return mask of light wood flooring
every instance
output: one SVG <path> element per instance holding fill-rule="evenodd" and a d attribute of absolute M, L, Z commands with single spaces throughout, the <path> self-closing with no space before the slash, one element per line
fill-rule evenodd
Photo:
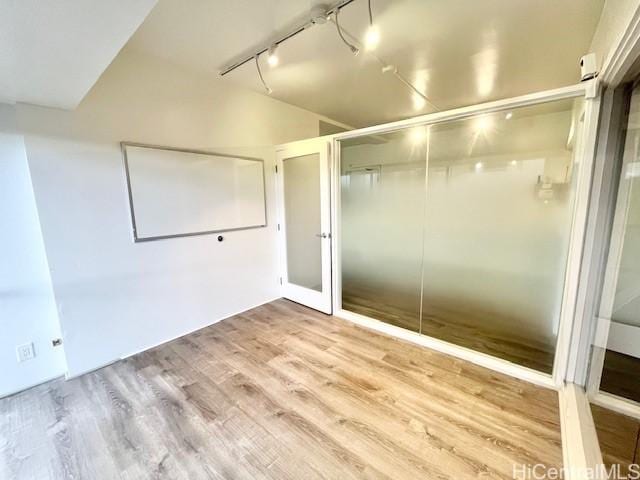
<path fill-rule="evenodd" d="M 0 479 L 246 479 L 253 478 L 294 479 L 512 479 L 512 465 L 541 463 L 560 467 L 562 459 L 557 394 L 453 358 L 364 329 L 334 317 L 324 315 L 280 299 L 105 368 L 69 381 L 56 380 L 0 401 Z"/>

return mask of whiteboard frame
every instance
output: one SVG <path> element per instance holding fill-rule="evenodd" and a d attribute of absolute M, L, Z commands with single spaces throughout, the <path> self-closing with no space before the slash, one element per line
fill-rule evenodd
<path fill-rule="evenodd" d="M 175 238 L 212 234 L 224 232 L 247 230 L 267 227 L 268 223 L 268 219 L 266 189 L 266 175 L 264 165 L 264 160 L 260 158 L 220 153 L 206 150 L 190 149 L 133 142 L 123 141 L 119 143 L 122 151 L 129 206 L 133 237 L 134 242 L 137 243 Z M 252 225 L 240 227 L 201 231 L 155 236 L 139 237 L 137 233 L 137 228 L 129 168 L 129 164 L 126 147 L 135 147 L 204 155 L 260 162 L 262 166 L 263 202 L 264 210 L 264 224 Z"/>

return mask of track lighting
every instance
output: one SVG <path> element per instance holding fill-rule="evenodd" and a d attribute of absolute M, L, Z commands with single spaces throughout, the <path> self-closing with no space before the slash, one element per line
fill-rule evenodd
<path fill-rule="evenodd" d="M 357 56 L 360 52 L 359 46 L 361 42 L 347 30 L 343 30 L 339 22 L 339 14 L 342 9 L 357 0 L 339 0 L 332 8 L 322 4 L 317 4 L 312 7 L 308 19 L 297 25 L 287 32 L 282 34 L 276 38 L 272 38 L 269 46 L 264 45 L 246 56 L 223 68 L 219 73 L 221 77 L 230 73 L 253 60 L 255 63 L 259 79 L 268 95 L 272 93 L 263 76 L 260 64 L 259 58 L 263 53 L 267 53 L 267 64 L 272 67 L 278 66 L 279 61 L 277 50 L 279 45 L 312 27 L 332 21 L 335 25 L 340 39 L 349 49 L 353 55 Z M 370 56 L 380 64 L 383 73 L 389 73 L 395 77 L 408 88 L 411 92 L 414 109 L 419 112 L 427 105 L 434 110 L 439 110 L 423 92 L 425 86 L 418 88 L 401 73 L 396 66 L 388 64 L 372 52 L 378 45 L 381 37 L 379 27 L 373 23 L 371 0 L 367 0 L 369 25 L 364 38 L 363 47 L 368 51 Z"/>
<path fill-rule="evenodd" d="M 391 64 L 381 64 L 383 65 L 381 70 L 383 74 L 389 73 L 393 75 L 408 88 L 412 92 L 414 108 L 418 111 L 428 104 L 433 110 L 438 111 L 438 108 L 429 100 L 427 96 L 420 91 L 415 85 L 410 82 L 401 74 L 396 66 Z"/>
<path fill-rule="evenodd" d="M 279 59 L 277 53 L 278 44 L 274 44 L 269 47 L 267 54 L 267 61 L 270 67 L 274 67 L 278 65 L 279 61 Z"/>
<path fill-rule="evenodd" d="M 254 57 L 255 61 L 255 63 L 259 78 L 267 94 L 272 94 L 272 90 L 266 83 L 263 77 L 261 69 L 259 62 L 259 54 Z"/>
<path fill-rule="evenodd" d="M 354 45 L 347 41 L 342 32 L 342 30 L 339 24 L 338 15 L 339 17 L 339 9 L 335 11 L 334 15 L 336 28 L 339 35 L 339 36 L 345 45 L 350 49 L 352 53 L 356 56 L 359 54 L 360 50 Z"/>
<path fill-rule="evenodd" d="M 421 96 L 415 93 L 414 93 L 412 97 L 412 99 L 414 110 L 419 111 L 423 109 L 426 105 L 426 100 Z"/>
<path fill-rule="evenodd" d="M 373 24 L 373 20 L 371 4 L 371 0 L 368 0 L 369 26 L 366 33 L 365 38 L 365 46 L 368 51 L 372 51 L 376 49 L 379 43 L 380 39 L 380 32 L 378 26 Z"/>

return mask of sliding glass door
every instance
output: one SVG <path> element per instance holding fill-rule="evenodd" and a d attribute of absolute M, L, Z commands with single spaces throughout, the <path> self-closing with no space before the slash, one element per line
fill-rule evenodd
<path fill-rule="evenodd" d="M 635 86 L 629 100 L 628 118 L 625 131 L 625 138 L 617 201 L 599 315 L 599 333 L 596 337 L 590 373 L 591 390 L 599 390 L 609 395 L 640 403 L 640 201 L 640 86 Z"/>
<path fill-rule="evenodd" d="M 561 311 L 579 168 L 576 157 L 583 130 L 584 102 L 583 97 L 564 99 L 437 123 L 340 141 L 340 266 L 343 309 L 546 373 L 552 372 Z"/>
<path fill-rule="evenodd" d="M 420 328 L 423 235 L 424 225 L 426 157 L 426 143 L 415 142 L 404 131 L 381 136 L 360 138 L 354 141 L 342 142 L 341 169 L 341 212 L 342 308 L 404 328 L 418 332 Z"/>

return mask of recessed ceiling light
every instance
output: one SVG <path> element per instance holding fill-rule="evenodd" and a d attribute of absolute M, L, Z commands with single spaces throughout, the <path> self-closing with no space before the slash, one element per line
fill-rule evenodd
<path fill-rule="evenodd" d="M 512 118 L 513 114 L 512 112 L 508 112 L 505 116 L 505 119 L 508 120 Z"/>

